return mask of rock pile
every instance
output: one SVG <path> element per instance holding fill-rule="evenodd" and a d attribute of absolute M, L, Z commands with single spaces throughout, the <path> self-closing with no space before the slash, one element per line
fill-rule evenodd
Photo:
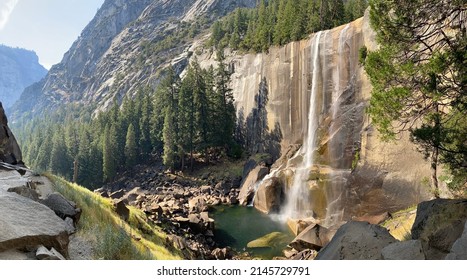
<path fill-rule="evenodd" d="M 138 186 L 128 191 L 122 189 L 111 192 L 104 189 L 99 189 L 95 191 L 104 197 L 109 197 L 113 199 L 117 213 L 124 218 L 127 216 L 126 206 L 134 206 L 144 211 L 152 222 L 160 225 L 170 236 L 167 241 L 175 247 L 183 251 L 187 258 L 202 259 L 218 259 L 230 258 L 234 255 L 229 248 L 218 248 L 213 238 L 214 234 L 215 222 L 209 215 L 209 208 L 220 205 L 233 205 L 238 204 L 238 196 L 239 190 L 227 179 L 212 185 L 193 186 L 175 179 L 167 180 L 157 180 L 161 184 L 148 189 Z M 160 176 L 170 176 L 165 173 Z"/>

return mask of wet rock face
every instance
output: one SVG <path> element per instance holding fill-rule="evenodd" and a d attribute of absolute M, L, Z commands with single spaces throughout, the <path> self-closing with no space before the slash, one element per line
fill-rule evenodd
<path fill-rule="evenodd" d="M 423 185 L 422 179 L 429 176 L 429 166 L 410 141 L 408 135 L 402 135 L 399 141 L 391 143 L 383 142 L 364 113 L 371 96 L 371 85 L 359 61 L 359 49 L 364 46 L 374 50 L 376 45 L 373 32 L 369 25 L 368 15 L 351 23 L 322 32 L 316 41 L 316 34 L 312 34 L 309 39 L 288 44 L 282 47 L 271 47 L 268 53 L 240 55 L 233 53 L 226 57 L 234 70 L 232 77 L 232 87 L 238 113 L 238 118 L 247 140 L 259 147 L 256 152 L 276 154 L 274 143 L 280 143 L 280 152 L 284 156 L 291 147 L 303 144 L 310 120 L 309 112 L 314 109 L 317 124 L 316 139 L 316 149 L 313 155 L 314 164 L 322 166 L 331 171 L 316 180 L 318 185 L 313 196 L 313 212 L 319 214 L 319 218 L 335 217 L 333 223 L 365 215 L 373 216 L 406 208 L 430 197 Z M 290 189 L 295 169 L 304 158 L 303 146 L 297 156 L 289 157 L 287 161 L 274 164 L 272 170 L 279 169 L 275 176 L 286 183 L 286 190 Z M 203 67 L 214 64 L 208 52 L 197 58 Z M 310 98 L 313 88 L 316 95 L 313 109 L 310 104 Z M 314 45 L 318 43 L 318 58 L 314 60 Z M 313 185 L 313 178 L 306 183 Z"/>
<path fill-rule="evenodd" d="M 4 110 L 1 101 L 0 104 L 0 161 L 10 164 L 23 164 L 22 159 L 22 154 L 18 144 L 14 136 L 8 126 L 8 121 Z"/>

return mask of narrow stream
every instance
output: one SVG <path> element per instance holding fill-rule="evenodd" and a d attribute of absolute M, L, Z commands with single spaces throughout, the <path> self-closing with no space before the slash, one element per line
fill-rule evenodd
<path fill-rule="evenodd" d="M 276 256 L 283 256 L 282 250 L 285 249 L 286 245 L 292 241 L 294 237 L 285 224 L 281 222 L 272 220 L 269 216 L 258 211 L 254 207 L 228 206 L 218 206 L 212 213 L 216 227 L 214 240 L 222 247 L 229 246 L 240 252 L 248 251 L 254 257 L 265 259 L 271 259 Z M 247 248 L 247 243 L 274 232 L 280 232 L 286 235 L 286 238 L 272 247 L 266 248 Z"/>

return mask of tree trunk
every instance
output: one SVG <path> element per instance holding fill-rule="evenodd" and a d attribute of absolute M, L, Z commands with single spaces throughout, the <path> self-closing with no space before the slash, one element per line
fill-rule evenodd
<path fill-rule="evenodd" d="M 76 183 L 77 183 L 78 173 L 78 160 L 75 160 L 74 163 L 74 168 L 73 166 L 74 171 L 73 176 L 73 182 Z"/>
<path fill-rule="evenodd" d="M 440 197 L 439 185 L 438 182 L 437 173 L 437 169 L 438 161 L 439 151 L 437 147 L 434 147 L 433 150 L 431 161 L 431 177 L 432 185 L 434 192 L 435 199 Z"/>

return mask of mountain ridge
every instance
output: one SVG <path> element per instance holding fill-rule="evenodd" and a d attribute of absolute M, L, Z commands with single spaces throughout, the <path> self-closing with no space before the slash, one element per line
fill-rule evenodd
<path fill-rule="evenodd" d="M 33 51 L 20 48 L 15 48 L 3 45 L 0 45 L 0 71 L 2 74 L 0 77 L 0 100 L 5 108 L 8 108 L 14 104 L 19 98 L 24 89 L 28 86 L 38 81 L 46 75 L 47 71 L 43 66 L 39 64 L 39 60 L 37 54 Z"/>
<path fill-rule="evenodd" d="M 106 110 L 116 96 L 120 101 L 127 92 L 136 92 L 136 88 L 130 86 L 134 84 L 155 86 L 158 82 L 158 72 L 153 70 L 171 62 L 171 58 L 155 61 L 145 61 L 135 69 L 134 65 L 142 49 L 142 42 L 151 42 L 155 43 L 174 33 L 177 28 L 185 28 L 188 21 L 205 17 L 214 19 L 238 7 L 253 7 L 256 0 L 228 1 L 212 0 L 208 1 L 192 0 L 187 1 L 177 0 L 145 0 L 143 1 L 105 1 L 93 20 L 88 24 L 79 37 L 65 54 L 61 63 L 53 66 L 47 76 L 41 81 L 25 90 L 20 101 L 14 105 L 12 120 L 16 120 L 24 112 L 39 113 L 49 108 L 54 108 L 59 104 L 78 103 L 86 105 L 93 104 L 100 110 Z M 182 62 L 186 64 L 187 44 L 183 44 L 169 49 L 172 57 L 185 52 Z"/>

